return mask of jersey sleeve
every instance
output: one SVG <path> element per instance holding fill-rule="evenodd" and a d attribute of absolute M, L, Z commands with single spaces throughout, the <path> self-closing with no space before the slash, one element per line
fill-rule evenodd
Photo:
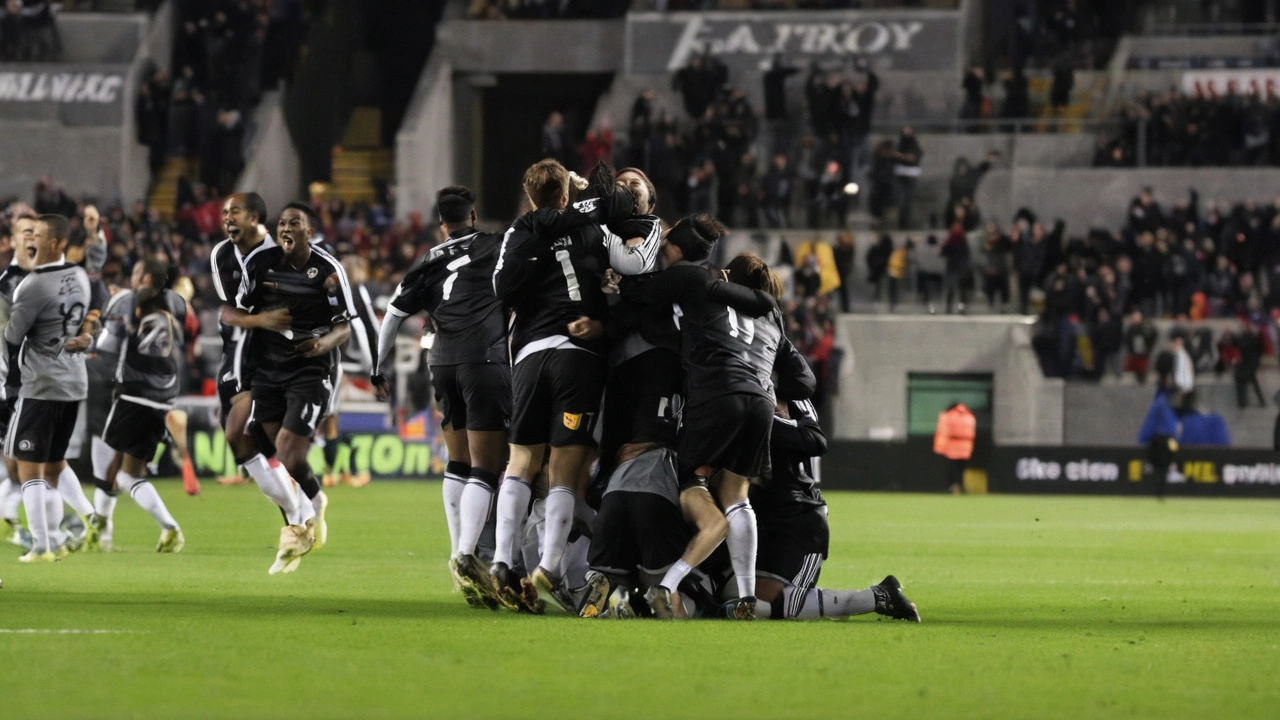
<path fill-rule="evenodd" d="M 338 283 L 335 294 L 337 302 L 334 318 L 334 323 L 348 322 L 352 319 L 358 317 L 358 311 L 355 304 L 353 292 L 344 268 L 334 257 L 318 249 L 313 249 L 313 253 L 318 253 L 332 269 L 332 275 L 336 275 Z"/>
<path fill-rule="evenodd" d="M 812 405 L 806 401 L 788 403 L 790 419 L 775 415 L 770 441 L 773 450 L 797 457 L 821 457 L 827 453 L 827 441 L 815 415 L 808 410 Z"/>
<path fill-rule="evenodd" d="M 505 303 L 510 304 L 536 269 L 537 251 L 532 222 L 529 213 L 515 221 L 504 234 L 495 263 L 493 275 L 493 284 L 495 295 Z"/>
<path fill-rule="evenodd" d="M 775 359 L 774 370 L 777 375 L 776 392 L 778 399 L 790 401 L 805 400 L 811 397 L 816 390 L 816 379 L 805 358 L 784 335 L 780 340 Z"/>
<path fill-rule="evenodd" d="M 631 218 L 620 223 L 605 226 L 604 241 L 610 267 L 622 275 L 635 275 L 659 270 L 658 256 L 662 240 L 661 224 L 654 218 Z M 636 245 L 627 245 L 628 241 L 640 238 L 641 242 Z"/>
<path fill-rule="evenodd" d="M 708 296 L 713 300 L 724 304 L 752 318 L 763 316 L 777 309 L 777 305 L 772 297 L 761 290 L 750 288 L 731 282 L 711 279 L 707 286 Z"/>
<path fill-rule="evenodd" d="M 226 264 L 228 261 L 235 262 L 234 251 L 227 239 L 214 246 L 210 256 L 210 262 L 211 276 L 214 288 L 221 302 L 229 304 L 234 304 L 239 287 L 231 286 L 232 276 Z"/>
<path fill-rule="evenodd" d="M 705 287 L 707 272 L 702 268 L 691 265 L 677 265 L 661 272 L 650 274 L 642 278 L 624 277 L 619 286 L 620 292 L 625 299 L 648 305 L 660 305 L 680 301 L 693 287 Z"/>
<path fill-rule="evenodd" d="M 429 301 L 429 286 L 437 265 L 430 256 L 420 264 L 408 272 L 397 286 L 388 304 L 387 312 L 401 317 L 407 317 L 420 312 L 432 310 L 428 307 Z"/>

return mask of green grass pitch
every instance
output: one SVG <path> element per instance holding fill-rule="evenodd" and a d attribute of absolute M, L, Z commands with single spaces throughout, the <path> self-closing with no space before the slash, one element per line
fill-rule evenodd
<path fill-rule="evenodd" d="M 847 621 L 730 623 L 726 622 L 585 621 L 558 615 L 535 617 L 471 610 L 450 590 L 445 563 L 447 544 L 437 483 L 383 483 L 331 491 L 331 545 L 309 557 L 292 576 L 268 577 L 280 516 L 253 487 L 222 488 L 207 482 L 203 496 L 188 499 L 175 482 L 164 482 L 160 490 L 186 532 L 187 547 L 178 557 L 154 554 L 157 529 L 127 498 L 117 510 L 117 553 L 77 556 L 51 566 L 20 566 L 15 553 L 0 562 L 0 658 L 0 717 L 280 718 L 371 717 L 706 718 L 983 717 L 1274 717 L 1280 694 L 1280 502 L 988 496 L 967 497 L 830 493 L 833 553 L 820 578 L 824 587 L 859 588 L 895 572 L 923 613 L 920 626 L 867 617 Z M 18 633 L 24 629 L 106 631 L 111 634 Z"/>

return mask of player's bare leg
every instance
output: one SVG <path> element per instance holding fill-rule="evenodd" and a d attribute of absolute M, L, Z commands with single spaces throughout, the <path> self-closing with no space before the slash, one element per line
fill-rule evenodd
<path fill-rule="evenodd" d="M 180 465 L 182 473 L 184 490 L 188 495 L 197 496 L 201 490 L 199 481 L 195 473 L 189 450 L 187 437 L 188 415 L 185 410 L 175 409 L 170 411 L 166 414 L 165 421 L 166 429 L 173 440 L 181 460 Z"/>

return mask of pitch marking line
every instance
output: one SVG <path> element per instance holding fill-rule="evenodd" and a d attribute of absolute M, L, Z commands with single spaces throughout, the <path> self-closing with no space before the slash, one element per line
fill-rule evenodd
<path fill-rule="evenodd" d="M 95 629 L 56 628 L 0 628 L 0 634 L 24 634 L 28 635 L 35 634 L 66 635 L 99 635 L 122 634 L 131 634 L 136 631 L 129 630 Z"/>

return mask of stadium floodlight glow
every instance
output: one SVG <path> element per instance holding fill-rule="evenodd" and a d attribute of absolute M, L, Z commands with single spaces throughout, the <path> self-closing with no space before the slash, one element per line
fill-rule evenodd
<path fill-rule="evenodd" d="M 859 184 L 854 182 L 850 182 L 845 185 L 843 190 L 846 195 L 852 196 L 857 194 L 860 190 Z"/>

